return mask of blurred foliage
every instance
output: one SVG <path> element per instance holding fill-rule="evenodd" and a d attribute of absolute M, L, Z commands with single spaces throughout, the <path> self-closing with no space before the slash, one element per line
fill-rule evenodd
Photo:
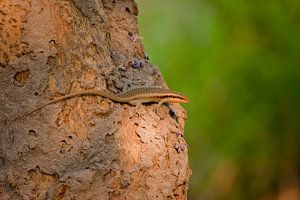
<path fill-rule="evenodd" d="M 269 199 L 292 200 L 300 199 L 300 118 L 300 2 L 295 0 L 264 0 L 243 1 L 233 0 L 229 1 L 221 0 L 188 0 L 184 1 L 176 0 L 137 0 L 139 8 L 139 29 L 151 62 L 159 66 L 167 82 L 172 89 L 184 92 L 192 101 L 184 107 L 188 110 L 188 120 L 186 124 L 185 137 L 189 145 L 189 154 L 190 164 L 193 171 L 189 189 L 189 199 L 241 199 Z"/>

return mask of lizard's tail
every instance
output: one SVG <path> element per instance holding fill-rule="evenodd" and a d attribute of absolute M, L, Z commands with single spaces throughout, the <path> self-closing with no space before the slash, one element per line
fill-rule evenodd
<path fill-rule="evenodd" d="M 35 109 L 24 115 L 22 116 L 26 116 L 30 115 L 35 112 L 39 110 L 48 105 L 64 100 L 79 96 L 88 95 L 94 95 L 101 96 L 106 98 L 110 98 L 115 95 L 105 91 L 87 90 L 85 91 L 81 91 L 66 95 L 62 96 L 50 101 L 45 104 L 40 106 Z"/>

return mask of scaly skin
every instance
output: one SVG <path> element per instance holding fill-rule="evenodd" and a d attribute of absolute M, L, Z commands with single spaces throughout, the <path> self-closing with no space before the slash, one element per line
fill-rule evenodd
<path fill-rule="evenodd" d="M 122 103 L 126 103 L 132 105 L 138 105 L 144 103 L 149 103 L 151 102 L 158 103 L 158 108 L 162 104 L 166 102 L 171 103 L 186 103 L 190 100 L 181 94 L 167 89 L 156 87 L 140 87 L 138 88 L 134 88 L 118 94 L 114 94 L 107 91 L 97 90 L 91 90 L 81 91 L 65 95 L 57 98 L 33 110 L 25 115 L 29 115 L 39 110 L 48 105 L 67 99 L 79 96 L 88 95 L 101 96 L 109 99 L 115 102 Z"/>

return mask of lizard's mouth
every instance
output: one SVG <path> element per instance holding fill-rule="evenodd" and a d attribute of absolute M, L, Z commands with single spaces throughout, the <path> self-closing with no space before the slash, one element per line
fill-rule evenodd
<path fill-rule="evenodd" d="M 188 103 L 189 101 L 190 100 L 186 97 L 182 96 L 181 101 L 181 103 Z"/>

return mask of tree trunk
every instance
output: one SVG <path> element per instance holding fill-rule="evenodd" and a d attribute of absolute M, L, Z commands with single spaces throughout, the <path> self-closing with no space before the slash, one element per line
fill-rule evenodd
<path fill-rule="evenodd" d="M 178 105 L 171 104 L 172 113 L 166 105 L 161 108 L 163 119 L 155 112 L 156 105 L 144 105 L 138 108 L 125 104 L 116 103 L 104 98 L 92 96 L 86 96 L 68 99 L 46 107 L 28 116 L 23 115 L 53 98 L 70 93 L 90 89 L 107 90 L 115 94 L 137 86 L 166 86 L 158 70 L 148 62 L 138 33 L 136 16 L 138 12 L 136 4 L 131 0 L 50 0 L 0 0 L 0 88 L 1 92 L 0 103 L 0 199 L 163 199 L 187 199 L 188 180 L 190 175 L 186 144 L 183 138 L 185 111 Z"/>

